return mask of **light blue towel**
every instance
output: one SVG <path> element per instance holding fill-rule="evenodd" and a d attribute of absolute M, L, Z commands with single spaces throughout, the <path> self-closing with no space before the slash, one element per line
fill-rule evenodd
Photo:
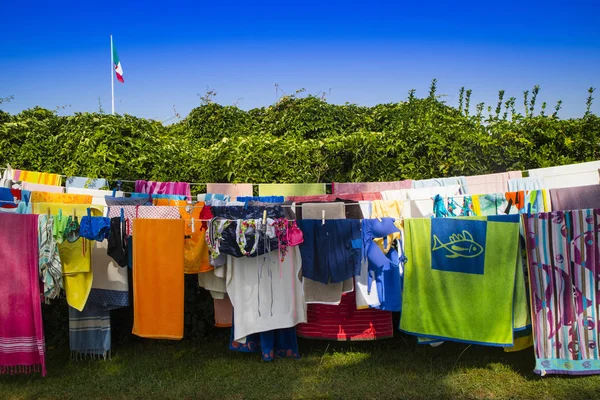
<path fill-rule="evenodd" d="M 108 183 L 106 179 L 100 178 L 75 177 L 68 177 L 66 181 L 66 188 L 71 188 L 69 187 L 77 188 L 96 189 L 101 190 L 105 190 L 109 189 Z"/>
<path fill-rule="evenodd" d="M 461 187 L 460 194 L 467 194 L 468 190 L 466 180 L 464 176 L 459 177 L 439 178 L 428 179 L 424 180 L 415 180 L 411 183 L 413 188 L 421 188 L 440 187 L 458 185 Z"/>
<path fill-rule="evenodd" d="M 544 178 L 532 177 L 525 177 L 527 178 L 512 179 L 508 181 L 508 192 L 515 192 L 523 190 L 540 190 L 545 188 Z"/>

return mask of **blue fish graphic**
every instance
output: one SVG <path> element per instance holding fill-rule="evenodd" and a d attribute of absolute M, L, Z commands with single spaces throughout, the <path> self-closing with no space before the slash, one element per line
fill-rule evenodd
<path fill-rule="evenodd" d="M 448 243 L 442 243 L 440 239 L 435 235 L 433 235 L 434 239 L 434 245 L 431 251 L 435 251 L 443 248 L 451 254 L 445 256 L 448 258 L 456 258 L 460 257 L 467 258 L 473 258 L 479 256 L 483 251 L 483 247 L 474 240 L 471 234 L 464 229 L 461 235 L 461 233 L 450 235 Z"/>

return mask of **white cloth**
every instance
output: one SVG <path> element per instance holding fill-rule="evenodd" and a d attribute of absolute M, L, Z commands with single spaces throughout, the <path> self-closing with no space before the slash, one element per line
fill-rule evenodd
<path fill-rule="evenodd" d="M 251 334 L 277 329 L 289 328 L 306 321 L 306 313 L 303 290 L 299 278 L 301 266 L 299 250 L 295 247 L 291 247 L 283 262 L 278 263 L 278 252 L 276 251 L 254 258 L 244 257 L 239 258 L 228 256 L 227 271 L 227 292 L 231 300 L 234 311 L 234 340 L 238 341 Z"/>
<path fill-rule="evenodd" d="M 433 187 L 393 190 L 381 192 L 384 200 L 410 200 L 409 205 L 411 206 L 405 206 L 403 210 L 404 214 L 404 218 L 408 218 L 431 217 L 433 214 L 433 198 L 438 194 L 443 197 L 456 196 L 460 194 L 461 188 L 460 184 L 448 186 Z"/>
<path fill-rule="evenodd" d="M 91 259 L 93 275 L 93 281 L 92 288 L 99 289 L 121 291 L 127 292 L 129 289 L 127 268 L 121 267 L 107 254 L 108 242 L 106 239 L 102 242 L 94 241 L 92 245 Z"/>
<path fill-rule="evenodd" d="M 594 161 L 583 163 L 566 165 L 546 168 L 534 169 L 528 171 L 530 177 L 539 178 L 543 178 L 545 185 L 544 189 L 550 189 L 592 185 L 600 183 L 600 161 Z"/>
<path fill-rule="evenodd" d="M 205 289 L 210 291 L 213 298 L 216 299 L 223 299 L 227 291 L 226 284 L 226 275 L 227 265 L 215 268 L 213 270 L 205 272 L 198 273 L 198 282 L 199 286 Z"/>

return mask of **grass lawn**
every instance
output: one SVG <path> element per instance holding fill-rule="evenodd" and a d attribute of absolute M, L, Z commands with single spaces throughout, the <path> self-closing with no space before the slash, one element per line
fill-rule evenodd
<path fill-rule="evenodd" d="M 111 361 L 70 361 L 67 348 L 49 348 L 47 358 L 48 377 L 32 376 L 0 376 L 0 399 L 44 398 L 79 399 L 108 398 L 174 398 L 261 399 L 286 398 L 380 399 L 393 398 L 464 398 L 485 399 L 489 398 L 546 399 L 600 399 L 600 376 L 578 377 L 553 376 L 541 378 L 532 373 L 534 358 L 531 349 L 516 353 L 505 353 L 500 349 L 449 343 L 437 348 L 419 345 L 410 337 L 399 335 L 392 339 L 375 342 L 346 343 L 300 340 L 301 360 L 279 360 L 269 363 L 261 362 L 259 354 L 241 354 L 227 350 L 227 340 L 223 335 L 208 341 L 138 341 L 115 347 Z"/>

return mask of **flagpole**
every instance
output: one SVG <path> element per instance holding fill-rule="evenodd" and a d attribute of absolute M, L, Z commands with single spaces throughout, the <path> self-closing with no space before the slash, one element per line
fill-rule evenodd
<path fill-rule="evenodd" d="M 114 116 L 115 112 L 114 93 L 114 69 L 113 48 L 113 44 L 112 35 L 110 35 L 110 40 L 111 60 L 111 84 L 112 104 L 112 113 Z"/>

